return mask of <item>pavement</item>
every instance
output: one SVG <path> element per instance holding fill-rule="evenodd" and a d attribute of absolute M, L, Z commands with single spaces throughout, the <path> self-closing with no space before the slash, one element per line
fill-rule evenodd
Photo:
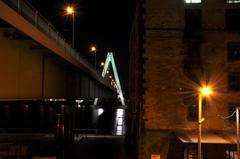
<path fill-rule="evenodd" d="M 132 151 L 128 148 L 124 141 L 126 137 L 122 136 L 109 135 L 87 134 L 81 135 L 76 138 L 74 143 L 67 143 L 55 142 L 52 134 L 27 134 L 29 133 L 17 134 L 14 133 L 10 134 L 6 134 L 2 133 L 0 136 L 0 158 L 3 158 L 7 156 L 12 156 L 14 159 L 16 156 L 20 156 L 24 159 L 30 159 L 26 156 L 32 155 L 32 159 L 94 159 L 134 159 Z"/>
<path fill-rule="evenodd" d="M 65 148 L 64 158 L 69 159 L 119 159 L 133 159 L 132 155 L 130 150 L 127 149 L 125 144 L 124 141 L 124 136 L 88 136 L 90 137 L 85 137 L 81 140 Z"/>

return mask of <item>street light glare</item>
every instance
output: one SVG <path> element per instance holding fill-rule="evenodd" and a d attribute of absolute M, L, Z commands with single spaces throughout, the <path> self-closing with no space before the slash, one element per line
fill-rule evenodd
<path fill-rule="evenodd" d="M 102 62 L 101 61 L 100 66 L 104 66 L 104 62 Z"/>
<path fill-rule="evenodd" d="M 66 9 L 66 13 L 69 14 L 74 14 L 74 8 L 71 6 L 67 6 Z"/>
<path fill-rule="evenodd" d="M 200 89 L 200 93 L 205 96 L 207 96 L 211 94 L 212 94 L 212 89 L 208 87 L 204 87 Z"/>
<path fill-rule="evenodd" d="M 94 46 L 92 46 L 91 49 L 92 52 L 95 52 L 96 51 L 96 47 Z"/>

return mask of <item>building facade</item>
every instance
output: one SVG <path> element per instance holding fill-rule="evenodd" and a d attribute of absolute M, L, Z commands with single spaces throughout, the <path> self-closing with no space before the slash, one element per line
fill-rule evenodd
<path fill-rule="evenodd" d="M 139 159 L 161 158 L 162 159 L 197 159 L 198 110 L 199 88 L 204 85 L 208 85 L 212 87 L 213 91 L 212 95 L 203 99 L 203 112 L 202 114 L 205 119 L 202 123 L 202 155 L 204 159 L 216 158 L 221 159 L 227 158 L 232 159 L 236 159 L 236 133 L 235 110 L 240 104 L 240 0 L 171 0 L 139 0 L 136 6 L 135 17 L 133 21 L 132 30 L 130 38 L 129 95 L 129 127 L 130 125 L 129 133 L 136 149 L 137 155 Z"/>

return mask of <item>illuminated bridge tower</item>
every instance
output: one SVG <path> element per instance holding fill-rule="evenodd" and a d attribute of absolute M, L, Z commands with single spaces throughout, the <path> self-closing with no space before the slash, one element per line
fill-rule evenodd
<path fill-rule="evenodd" d="M 115 81 L 111 81 L 111 83 L 114 87 L 115 88 L 116 88 L 118 94 L 118 98 L 120 99 L 122 106 L 125 106 L 125 101 L 123 95 L 121 86 L 117 71 L 114 59 L 113 54 L 112 52 L 108 52 L 107 57 L 104 64 L 104 68 L 102 72 L 102 75 L 103 79 L 108 73 L 107 73 L 109 69 L 110 65 L 111 64 L 113 71 Z M 97 105 L 98 98 L 96 98 L 94 102 L 94 105 Z"/>

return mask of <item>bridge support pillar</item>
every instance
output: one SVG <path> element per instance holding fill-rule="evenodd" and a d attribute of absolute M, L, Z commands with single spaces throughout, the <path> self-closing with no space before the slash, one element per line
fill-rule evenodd
<path fill-rule="evenodd" d="M 76 110 L 75 110 L 76 108 L 74 104 L 70 104 L 66 106 L 65 113 L 65 130 L 66 134 L 65 135 L 65 139 L 69 142 L 73 142 L 74 140 L 74 130 L 76 123 L 76 113 L 75 115 Z"/>
<path fill-rule="evenodd" d="M 61 105 L 60 107 L 61 108 L 57 110 L 56 117 L 56 131 L 55 136 L 57 141 L 62 141 L 64 140 L 65 132 L 65 105 Z"/>

